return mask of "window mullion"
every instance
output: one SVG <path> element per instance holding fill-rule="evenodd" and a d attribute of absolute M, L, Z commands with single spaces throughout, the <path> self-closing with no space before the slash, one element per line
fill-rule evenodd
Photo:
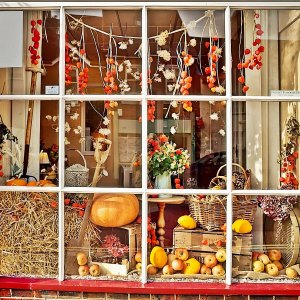
<path fill-rule="evenodd" d="M 59 197 L 59 217 L 58 230 L 59 234 L 58 247 L 58 254 L 59 258 L 58 263 L 59 268 L 58 275 L 58 280 L 63 282 L 64 278 L 64 194 L 62 191 L 64 184 L 64 156 L 65 151 L 64 144 L 64 140 L 65 108 L 63 96 L 65 87 L 65 23 L 65 12 L 63 6 L 60 9 L 60 42 L 59 57 L 60 55 L 59 64 L 59 91 L 60 95 L 59 104 L 59 167 L 58 165 L 59 173 L 59 190 L 60 188 Z"/>
<path fill-rule="evenodd" d="M 142 200 L 142 260 L 142 272 L 141 279 L 142 283 L 147 283 L 147 234 L 148 206 L 146 190 L 147 190 L 147 173 L 148 175 L 147 166 L 147 134 L 148 130 L 147 125 L 147 79 L 148 57 L 147 24 L 147 9 L 145 5 L 142 9 L 142 187 L 143 191 Z"/>
<path fill-rule="evenodd" d="M 227 199 L 227 206 L 226 223 L 228 229 L 226 233 L 226 251 L 227 255 L 226 260 L 226 277 L 225 281 L 229 286 L 232 282 L 232 232 L 231 228 L 232 220 L 232 184 L 231 186 L 232 178 L 232 101 L 231 97 L 232 93 L 231 70 L 232 66 L 231 51 L 231 22 L 230 7 L 228 6 L 225 11 L 225 50 L 226 56 L 225 60 L 226 70 L 226 94 L 227 98 L 226 109 L 226 148 L 227 178 L 227 190 L 228 194 Z"/>

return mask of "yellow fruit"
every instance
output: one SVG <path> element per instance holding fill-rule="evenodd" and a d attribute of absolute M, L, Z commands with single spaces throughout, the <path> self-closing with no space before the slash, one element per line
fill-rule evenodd
<path fill-rule="evenodd" d="M 216 190 L 220 190 L 223 188 L 221 186 L 217 185 L 213 187 L 210 189 Z"/>
<path fill-rule="evenodd" d="M 150 262 L 153 266 L 158 268 L 162 268 L 166 265 L 168 260 L 167 255 L 165 251 L 162 247 L 158 246 L 156 246 L 151 250 L 150 257 Z"/>
<path fill-rule="evenodd" d="M 186 215 L 179 217 L 178 221 L 179 225 L 186 229 L 192 229 L 196 228 L 197 225 L 195 220 L 190 216 Z"/>
<path fill-rule="evenodd" d="M 200 270 L 201 265 L 199 261 L 194 258 L 191 258 L 186 261 L 184 261 L 184 266 L 183 273 L 186 274 L 197 274 L 201 271 Z"/>
<path fill-rule="evenodd" d="M 237 219 L 232 225 L 232 230 L 238 233 L 250 233 L 252 230 L 252 226 L 248 220 L 241 219 Z"/>

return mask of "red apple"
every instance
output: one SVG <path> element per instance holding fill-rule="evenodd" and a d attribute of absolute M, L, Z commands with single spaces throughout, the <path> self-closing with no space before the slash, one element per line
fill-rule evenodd
<path fill-rule="evenodd" d="M 172 275 L 174 273 L 174 269 L 169 265 L 165 265 L 162 270 L 163 274 L 166 275 Z"/>
<path fill-rule="evenodd" d="M 200 274 L 202 274 L 211 275 L 212 273 L 212 272 L 211 268 L 207 267 L 206 265 L 202 265 L 200 270 Z"/>
<path fill-rule="evenodd" d="M 180 259 L 175 259 L 172 263 L 172 265 L 171 265 L 174 270 L 176 271 L 180 271 L 184 269 L 184 264 L 182 260 Z"/>
<path fill-rule="evenodd" d="M 278 261 L 273 261 L 273 262 L 277 267 L 279 271 L 283 270 L 283 265 Z"/>
<path fill-rule="evenodd" d="M 188 251 L 186 248 L 179 248 L 175 249 L 175 254 L 176 258 L 180 259 L 184 261 L 188 259 L 189 256 Z"/>
<path fill-rule="evenodd" d="M 88 275 L 89 273 L 89 267 L 86 265 L 82 266 L 79 266 L 78 271 L 79 275 L 84 276 Z"/>
<path fill-rule="evenodd" d="M 278 250 L 273 249 L 273 250 L 268 251 L 268 255 L 270 260 L 273 261 L 278 261 L 280 260 L 282 256 L 280 251 Z"/>
<path fill-rule="evenodd" d="M 207 267 L 212 268 L 216 266 L 218 262 L 217 257 L 216 259 L 215 255 L 211 254 L 207 254 L 209 255 L 206 255 L 204 259 L 204 263 Z"/>

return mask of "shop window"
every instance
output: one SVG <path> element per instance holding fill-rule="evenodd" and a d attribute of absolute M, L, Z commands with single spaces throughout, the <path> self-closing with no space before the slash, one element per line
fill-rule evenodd
<path fill-rule="evenodd" d="M 93 7 L 55 10 L 23 10 L 23 67 L 10 65 L 0 69 L 0 149 L 1 153 L 0 184 L 7 185 L 0 194 L 1 225 L 9 227 L 2 237 L 0 274 L 7 276 L 34 276 L 83 279 L 142 281 L 224 281 L 229 284 L 234 281 L 291 279 L 299 269 L 297 265 L 299 172 L 298 156 L 299 118 L 299 11 L 292 9 L 241 9 L 221 6 L 208 9 L 197 2 L 194 7 L 159 9 L 154 6 L 108 9 L 107 4 L 100 4 Z M 34 230 L 28 230 L 31 243 L 19 231 L 20 225 L 29 226 L 35 221 Z M 40 248 L 40 238 L 46 241 L 46 247 Z M 31 263 L 18 260 L 21 254 Z M 16 262 L 9 265 L 14 257 Z"/>

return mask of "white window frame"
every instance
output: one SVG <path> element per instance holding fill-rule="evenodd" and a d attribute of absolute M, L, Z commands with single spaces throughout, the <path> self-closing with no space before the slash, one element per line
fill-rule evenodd
<path fill-rule="evenodd" d="M 160 2 L 105 2 L 0 2 L 0 10 L 47 10 L 54 9 L 60 11 L 60 23 L 59 94 L 54 96 L 44 95 L 0 95 L 0 101 L 11 100 L 59 100 L 59 166 L 60 174 L 58 187 L 53 188 L 45 187 L 20 187 L 0 186 L 0 191 L 55 192 L 59 193 L 59 261 L 58 280 L 62 282 L 65 278 L 64 269 L 64 194 L 69 192 L 94 193 L 129 193 L 142 195 L 142 257 L 143 265 L 141 279 L 141 283 L 147 283 L 146 263 L 147 259 L 147 220 L 148 210 L 147 195 L 158 194 L 161 190 L 147 189 L 147 163 L 142 163 L 142 188 L 128 188 L 74 187 L 64 187 L 64 159 L 65 155 L 64 142 L 65 101 L 74 100 L 107 100 L 107 95 L 65 95 L 64 83 L 65 79 L 65 31 L 65 10 L 71 8 L 105 8 L 109 9 L 120 8 L 140 9 L 142 13 L 142 77 L 147 79 L 147 21 L 147 9 L 153 8 L 160 9 L 181 8 L 179 7 L 205 9 L 216 8 L 225 10 L 225 33 L 226 77 L 226 96 L 185 96 L 186 100 L 196 101 L 222 100 L 226 101 L 226 117 L 227 169 L 228 182 L 231 182 L 232 172 L 232 101 L 293 101 L 300 102 L 300 98 L 294 97 L 248 96 L 233 96 L 231 85 L 232 76 L 231 67 L 231 24 L 230 13 L 232 9 L 285 9 L 300 9 L 300 2 L 178 2 L 174 3 Z M 300 196 L 300 190 L 252 190 L 234 191 L 229 184 L 226 190 L 188 189 L 175 190 L 177 195 L 201 194 L 218 194 L 227 195 L 227 224 L 232 224 L 232 197 L 236 195 L 295 195 Z M 142 101 L 142 120 L 147 120 L 147 100 L 163 101 L 168 100 L 181 100 L 182 96 L 156 95 L 147 95 L 147 82 L 143 79 L 141 95 L 117 95 L 109 96 L 109 100 L 126 101 Z M 232 282 L 232 231 L 228 229 L 226 239 L 226 247 L 227 251 L 226 268 L 227 269 L 225 283 L 230 286 Z M 142 126 L 142 156 L 143 162 L 147 162 L 147 122 L 143 121 Z M 174 189 L 164 190 L 164 194 L 174 194 Z"/>

